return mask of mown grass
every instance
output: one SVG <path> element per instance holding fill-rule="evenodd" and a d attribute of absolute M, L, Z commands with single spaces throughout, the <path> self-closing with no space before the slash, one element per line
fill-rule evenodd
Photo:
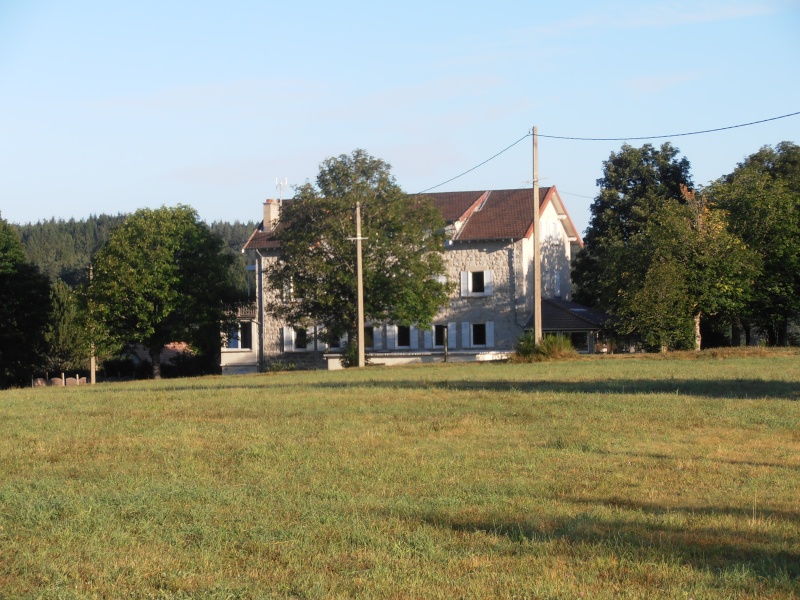
<path fill-rule="evenodd" d="M 768 353 L 761 357 L 704 354 L 705 360 L 591 358 L 567 362 L 512 365 L 452 365 L 109 384 L 83 388 L 20 390 L 0 392 L 0 597 L 85 598 L 439 597 L 624 598 L 793 598 L 800 595 L 800 355 Z"/>

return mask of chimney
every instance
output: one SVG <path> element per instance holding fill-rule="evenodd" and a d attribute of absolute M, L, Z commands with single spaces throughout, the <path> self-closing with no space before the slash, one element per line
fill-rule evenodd
<path fill-rule="evenodd" d="M 271 233 L 274 229 L 274 227 L 279 218 L 281 202 L 273 199 L 268 199 L 264 202 L 263 209 L 263 231 L 266 233 Z"/>

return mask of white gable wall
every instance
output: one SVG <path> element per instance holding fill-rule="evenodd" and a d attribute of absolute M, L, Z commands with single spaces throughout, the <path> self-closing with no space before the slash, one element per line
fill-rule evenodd
<path fill-rule="evenodd" d="M 570 273 L 571 253 L 570 244 L 563 224 L 564 220 L 560 219 L 553 203 L 549 202 L 540 218 L 540 237 L 542 296 L 546 298 L 556 298 L 571 299 L 571 286 Z"/>

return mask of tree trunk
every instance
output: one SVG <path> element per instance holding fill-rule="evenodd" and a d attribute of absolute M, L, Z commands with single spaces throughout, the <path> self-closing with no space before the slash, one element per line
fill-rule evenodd
<path fill-rule="evenodd" d="M 701 314 L 699 313 L 694 316 L 694 325 L 695 351 L 701 351 L 701 330 L 700 326 L 701 322 Z"/>
<path fill-rule="evenodd" d="M 161 379 L 161 356 L 163 348 L 156 349 L 150 349 L 150 355 L 152 366 L 152 373 L 153 379 Z"/>
<path fill-rule="evenodd" d="M 784 319 L 778 324 L 777 339 L 777 345 L 783 347 L 788 345 L 788 319 Z"/>
<path fill-rule="evenodd" d="M 777 345 L 778 341 L 778 326 L 775 322 L 771 322 L 765 330 L 766 335 L 767 339 L 767 346 L 773 347 Z"/>
<path fill-rule="evenodd" d="M 742 331 L 741 324 L 737 319 L 732 325 L 731 336 L 731 346 L 735 347 L 739 347 L 741 344 L 741 335 Z"/>

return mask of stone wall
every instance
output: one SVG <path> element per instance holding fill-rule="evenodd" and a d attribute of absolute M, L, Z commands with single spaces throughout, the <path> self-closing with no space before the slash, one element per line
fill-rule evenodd
<path fill-rule="evenodd" d="M 464 328 L 461 323 L 484 323 L 490 320 L 494 325 L 494 349 L 511 349 L 521 334 L 523 326 L 529 317 L 528 303 L 527 299 L 529 287 L 527 279 L 528 271 L 525 267 L 526 253 L 523 240 L 516 242 L 456 242 L 445 251 L 445 263 L 448 269 L 448 278 L 455 286 L 450 302 L 436 317 L 435 323 L 455 322 L 457 334 L 456 348 L 469 349 L 469 341 L 464 339 Z M 492 289 L 490 294 L 480 295 L 463 295 L 461 287 L 461 272 L 492 271 Z"/>

